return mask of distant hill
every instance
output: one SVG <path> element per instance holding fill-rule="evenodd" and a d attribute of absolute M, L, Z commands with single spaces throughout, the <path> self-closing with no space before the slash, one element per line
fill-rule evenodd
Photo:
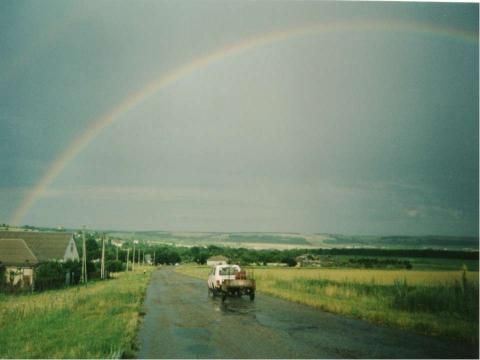
<path fill-rule="evenodd" d="M 202 232 L 168 231 L 134 231 L 96 230 L 100 233 L 107 233 L 110 237 L 122 240 L 138 240 L 153 243 L 162 243 L 181 246 L 197 246 L 220 245 L 231 247 L 240 247 L 256 249 L 282 249 L 305 248 L 367 248 L 390 249 L 426 249 L 479 251 L 479 238 L 474 236 L 439 236 L 433 235 L 411 236 L 398 235 L 384 236 L 364 236 L 323 233 L 317 233 L 311 234 L 290 232 L 286 233 L 264 232 Z M 75 232 L 81 229 L 72 229 L 32 226 L 26 225 L 18 227 L 13 227 L 6 224 L 0 224 L 0 230 L 29 231 L 62 231 Z M 89 229 L 90 232 L 96 229 Z"/>
<path fill-rule="evenodd" d="M 243 232 L 190 232 L 156 231 L 119 232 L 109 232 L 109 236 L 115 237 L 126 240 L 131 240 L 135 239 L 143 241 L 189 246 L 225 245 L 231 247 L 262 248 L 280 249 L 289 248 L 379 248 L 404 249 L 427 249 L 478 250 L 479 246 L 478 237 L 438 236 L 355 236 L 336 234 L 311 234 L 289 233 Z"/>
<path fill-rule="evenodd" d="M 459 249 L 466 249 L 479 250 L 479 241 L 478 237 L 437 236 L 381 236 L 377 237 L 359 236 L 354 236 L 334 235 L 329 239 L 325 240 L 324 243 L 334 246 L 342 245 L 343 246 L 351 246 L 362 247 L 366 246 L 371 247 L 400 248 L 437 248 L 442 249 L 446 248 Z"/>

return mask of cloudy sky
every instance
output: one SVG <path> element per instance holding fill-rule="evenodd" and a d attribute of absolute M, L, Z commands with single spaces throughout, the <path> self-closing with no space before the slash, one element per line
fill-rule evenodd
<path fill-rule="evenodd" d="M 478 100 L 478 4 L 418 3 L 367 3 L 304 1 L 6 1 L 0 2 L 0 221 L 34 225 L 101 228 L 221 231 L 285 231 L 357 234 L 416 234 L 477 235 L 479 215 Z M 325 30 L 279 38 L 221 56 L 170 82 L 121 113 L 53 174 L 40 191 L 32 191 L 48 174 L 57 160 L 100 119 L 152 82 L 223 48 L 274 33 L 310 26 Z"/>

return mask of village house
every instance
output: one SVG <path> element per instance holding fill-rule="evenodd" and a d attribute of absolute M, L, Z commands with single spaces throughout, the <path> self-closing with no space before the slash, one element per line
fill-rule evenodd
<path fill-rule="evenodd" d="M 228 260 L 226 257 L 222 256 L 214 256 L 207 259 L 207 265 L 211 266 L 222 265 L 226 265 Z"/>
<path fill-rule="evenodd" d="M 332 256 L 326 255 L 328 256 L 322 256 L 311 254 L 304 254 L 294 258 L 297 262 L 297 266 L 302 267 L 331 267 L 336 265 L 335 260 Z"/>
<path fill-rule="evenodd" d="M 79 260 L 79 254 L 72 234 L 63 232 L 53 232 L 51 233 L 45 232 L 0 231 L 0 263 L 5 267 L 5 280 L 8 284 L 34 287 L 35 268 L 39 263 L 56 260 L 64 262 L 68 260 Z"/>

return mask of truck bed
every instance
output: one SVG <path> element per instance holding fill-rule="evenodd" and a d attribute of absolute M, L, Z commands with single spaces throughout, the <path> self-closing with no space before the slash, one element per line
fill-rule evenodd
<path fill-rule="evenodd" d="M 224 280 L 221 286 L 223 291 L 231 291 L 236 289 L 251 288 L 255 288 L 256 284 L 255 285 L 255 280 L 249 279 L 237 279 L 233 280 Z"/>

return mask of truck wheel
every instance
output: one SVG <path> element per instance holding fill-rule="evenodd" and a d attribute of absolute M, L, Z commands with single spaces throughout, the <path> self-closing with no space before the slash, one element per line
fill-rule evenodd
<path fill-rule="evenodd" d="M 226 293 L 222 293 L 222 297 L 221 298 L 223 303 L 226 299 L 227 295 Z"/>
<path fill-rule="evenodd" d="M 255 293 L 254 292 L 250 293 L 249 297 L 250 295 L 250 300 L 253 301 L 255 297 Z"/>

